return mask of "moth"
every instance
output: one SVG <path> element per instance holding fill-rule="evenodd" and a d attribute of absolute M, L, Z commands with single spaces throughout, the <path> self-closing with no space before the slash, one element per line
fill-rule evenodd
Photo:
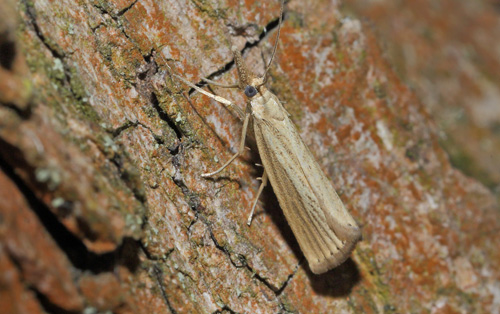
<path fill-rule="evenodd" d="M 247 99 L 247 104 L 244 112 L 229 100 L 210 93 L 195 85 L 178 75 L 173 75 L 190 87 L 234 110 L 243 121 L 242 135 L 238 151 L 218 170 L 201 175 L 205 177 L 211 177 L 221 172 L 243 153 L 245 148 L 245 140 L 251 119 L 259 154 L 264 168 L 260 186 L 247 223 L 250 225 L 259 197 L 267 183 L 270 182 L 285 216 L 313 273 L 321 274 L 337 266 L 346 260 L 361 237 L 360 229 L 343 204 L 332 185 L 303 141 L 278 97 L 268 90 L 265 86 L 267 75 L 277 49 L 283 15 L 284 2 L 282 0 L 277 35 L 270 61 L 266 67 L 264 75 L 260 77 L 250 72 L 245 65 L 240 51 L 232 46 L 235 64 L 239 75 L 239 83 L 231 85 L 223 85 L 204 78 L 206 83 L 224 87 L 236 87 L 243 91 Z"/>

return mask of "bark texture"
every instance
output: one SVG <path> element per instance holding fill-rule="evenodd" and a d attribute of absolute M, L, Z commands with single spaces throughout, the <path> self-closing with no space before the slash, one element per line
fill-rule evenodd
<path fill-rule="evenodd" d="M 342 11 L 337 1 L 290 1 L 286 7 L 286 18 L 269 86 L 282 101 L 349 210 L 363 228 L 363 239 L 347 263 L 319 277 L 311 273 L 270 188 L 266 189 L 251 228 L 245 223 L 259 183 L 258 153 L 254 149 L 212 180 L 203 179 L 199 174 L 216 169 L 234 153 L 242 127 L 235 114 L 211 100 L 189 90 L 170 76 L 174 72 L 196 83 L 204 76 L 231 84 L 237 79 L 230 48 L 233 44 L 244 51 L 246 62 L 253 70 L 262 72 L 275 38 L 280 1 L 98 1 L 4 0 L 0 5 L 0 291 L 0 307 L 10 313 L 284 313 L 500 313 L 500 258 L 498 238 L 500 212 L 497 199 L 485 186 L 452 167 L 439 142 L 440 131 L 429 108 L 410 90 L 387 62 L 370 27 Z M 239 92 L 213 87 L 212 91 L 244 107 L 244 97 Z M 490 57 L 499 63 L 498 50 Z M 443 24 L 451 17 L 441 14 Z"/>

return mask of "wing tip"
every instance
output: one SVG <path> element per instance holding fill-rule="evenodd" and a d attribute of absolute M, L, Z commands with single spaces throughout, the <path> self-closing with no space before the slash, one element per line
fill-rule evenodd
<path fill-rule="evenodd" d="M 350 239 L 346 241 L 345 245 L 337 252 L 329 256 L 319 260 L 315 261 L 309 261 L 309 267 L 314 274 L 319 275 L 324 273 L 338 266 L 343 263 L 349 258 L 357 243 L 357 242 L 361 240 L 362 235 L 360 229 L 356 227 L 351 230 Z"/>

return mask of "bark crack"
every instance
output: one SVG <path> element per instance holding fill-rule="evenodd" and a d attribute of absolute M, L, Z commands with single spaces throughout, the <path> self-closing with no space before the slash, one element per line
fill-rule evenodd
<path fill-rule="evenodd" d="M 237 314 L 239 313 L 235 311 L 228 306 L 229 305 L 224 305 L 224 306 L 217 310 L 211 313 L 212 314 L 219 314 L 228 313 L 233 314 Z"/>
<path fill-rule="evenodd" d="M 295 268 L 293 272 L 292 272 L 278 289 L 279 290 L 275 291 L 276 295 L 279 297 L 288 285 L 297 272 L 300 267 L 300 263 L 298 263 Z"/>
<path fill-rule="evenodd" d="M 124 238 L 123 242 L 113 251 L 102 254 L 97 254 L 89 250 L 85 245 L 82 240 L 72 233 L 66 227 L 44 202 L 38 198 L 32 190 L 14 171 L 15 167 L 8 163 L 2 156 L 0 159 L 0 169 L 11 179 L 25 199 L 43 226 L 45 231 L 49 234 L 59 248 L 66 256 L 71 264 L 77 269 L 84 271 L 90 271 L 96 274 L 106 272 L 112 272 L 117 265 L 121 264 L 133 271 L 137 267 L 138 263 L 137 258 L 130 258 L 132 254 L 134 256 L 138 255 L 129 253 L 137 251 L 138 241 L 128 238 Z M 90 228 L 83 219 L 76 217 L 80 228 L 90 240 L 95 237 Z M 67 201 L 58 207 L 58 211 L 71 211 L 72 205 L 71 201 Z M 3 144 L 0 139 L 0 151 L 8 151 Z M 127 254 L 127 258 L 123 257 Z"/>
<path fill-rule="evenodd" d="M 138 1 L 139 0 L 136 0 L 133 2 L 128 6 L 124 8 L 117 13 L 117 16 L 122 16 L 134 6 Z"/>
<path fill-rule="evenodd" d="M 23 5 L 26 9 L 25 12 L 29 20 L 28 21 L 31 25 L 37 36 L 46 48 L 52 53 L 53 57 L 60 59 L 64 59 L 65 53 L 59 49 L 55 45 L 52 41 L 48 40 L 46 36 L 43 33 L 40 27 L 37 22 L 35 10 L 33 4 L 26 0 L 22 0 Z"/>
<path fill-rule="evenodd" d="M 136 86 L 143 96 L 148 99 L 160 119 L 165 122 L 173 131 L 178 141 L 181 141 L 185 136 L 183 131 L 160 105 L 160 101 L 154 91 L 158 91 L 163 84 L 164 78 L 161 83 L 157 81 L 158 65 L 155 59 L 156 53 L 154 49 L 152 49 L 147 55 L 143 55 L 143 58 L 146 64 L 142 66 L 138 69 L 137 80 L 133 85 Z M 169 151 L 173 151 L 170 147 Z M 169 94 L 170 91 L 166 90 Z"/>
<path fill-rule="evenodd" d="M 300 266 L 300 264 L 297 265 L 292 273 L 288 275 L 287 279 L 282 283 L 280 287 L 277 287 L 272 284 L 264 277 L 263 277 L 245 262 L 245 267 L 253 274 L 254 278 L 255 278 L 260 281 L 275 293 L 276 297 L 279 297 L 282 293 L 298 270 Z"/>
<path fill-rule="evenodd" d="M 28 106 L 24 109 L 22 109 L 17 106 L 13 103 L 8 103 L 0 102 L 0 104 L 1 106 L 9 109 L 15 112 L 21 119 L 26 120 L 30 119 L 31 118 L 32 110 L 32 106 Z"/>
<path fill-rule="evenodd" d="M 133 1 L 130 5 L 115 13 L 111 12 L 110 11 L 109 9 L 99 3 L 97 4 L 93 4 L 95 8 L 96 8 L 104 15 L 109 15 L 114 22 L 116 23 L 117 27 L 120 31 L 130 42 L 134 44 L 135 48 L 137 45 L 130 37 L 126 32 L 121 21 L 120 22 L 120 17 L 121 17 L 133 7 L 138 1 L 138 0 Z M 108 2 L 104 2 L 102 3 L 106 3 Z"/>
<path fill-rule="evenodd" d="M 75 314 L 75 311 L 70 311 L 63 308 L 56 304 L 52 301 L 44 294 L 39 290 L 36 288 L 30 285 L 29 290 L 33 291 L 37 300 L 38 300 L 40 305 L 46 313 L 63 314 Z"/>
<path fill-rule="evenodd" d="M 52 80 L 59 83 L 60 87 L 68 92 L 73 98 L 75 102 L 79 104 L 78 108 L 85 108 L 86 113 L 91 115 L 94 120 L 100 120 L 99 116 L 93 112 L 93 108 L 88 103 L 88 99 L 83 88 L 80 92 L 81 83 L 72 77 L 77 75 L 76 69 L 72 69 L 72 68 L 66 59 L 73 54 L 70 52 L 65 52 L 62 48 L 58 46 L 56 42 L 52 40 L 43 33 L 41 28 L 37 21 L 37 15 L 33 3 L 26 0 L 22 0 L 27 18 L 27 24 L 31 25 L 32 29 L 42 44 L 51 54 L 54 59 L 55 65 L 56 68 L 61 67 L 62 75 L 47 73 L 48 77 Z"/>
<path fill-rule="evenodd" d="M 134 128 L 140 126 L 144 128 L 150 132 L 156 143 L 161 145 L 165 143 L 164 139 L 160 136 L 155 133 L 154 132 L 149 126 L 144 124 L 144 123 L 137 121 L 133 122 L 133 121 L 128 120 L 120 126 L 112 130 L 107 131 L 113 136 L 111 137 L 116 138 L 120 136 L 121 134 L 129 129 Z M 169 152 L 173 153 L 172 152 L 176 151 L 176 150 L 177 145 L 175 148 L 168 148 Z"/>
<path fill-rule="evenodd" d="M 165 288 L 161 279 L 163 278 L 163 273 L 160 268 L 156 265 L 153 265 L 153 271 L 160 289 L 161 294 L 164 301 L 167 306 L 171 312 L 173 314 L 177 314 L 177 312 L 173 307 L 169 299 Z"/>
<path fill-rule="evenodd" d="M 268 35 L 279 26 L 279 16 L 269 22 L 264 28 L 262 32 L 258 35 L 258 40 L 254 41 L 246 41 L 245 45 L 240 52 L 244 56 L 246 52 L 254 47 L 258 46 L 263 40 L 265 40 Z M 217 77 L 221 76 L 226 73 L 230 71 L 235 67 L 235 63 L 234 59 L 224 65 L 219 69 L 206 76 L 207 79 L 213 80 Z M 201 79 L 198 83 L 194 84 L 199 87 L 203 87 L 209 85 L 209 84 L 202 80 Z M 196 91 L 191 87 L 188 93 L 190 95 Z M 285 19 L 285 10 L 283 15 L 283 22 Z M 241 31 L 236 32 L 241 34 Z"/>
<path fill-rule="evenodd" d="M 130 128 L 138 126 L 140 123 L 136 121 L 137 122 L 135 122 L 128 120 L 125 122 L 120 126 L 112 130 L 110 130 L 110 132 L 114 138 L 118 137 L 121 133 L 129 129 Z"/>
<path fill-rule="evenodd" d="M 161 120 L 165 121 L 170 128 L 174 131 L 176 136 L 178 140 L 183 140 L 181 139 L 185 136 L 184 135 L 182 131 L 174 122 L 170 117 L 161 107 L 158 99 L 154 93 L 151 93 L 150 99 L 154 109 L 156 110 Z"/>

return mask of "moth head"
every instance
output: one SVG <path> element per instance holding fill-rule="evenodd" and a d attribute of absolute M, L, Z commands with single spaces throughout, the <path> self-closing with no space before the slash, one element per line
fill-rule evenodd
<path fill-rule="evenodd" d="M 249 98 L 256 96 L 259 92 L 263 92 L 261 88 L 266 84 L 269 70 L 272 64 L 278 45 L 282 21 L 283 21 L 284 1 L 285 0 L 281 0 L 280 15 L 278 25 L 278 29 L 276 38 L 271 56 L 269 62 L 265 68 L 264 74 L 261 78 L 255 75 L 249 71 L 245 65 L 240 51 L 234 44 L 231 48 L 231 50 L 234 56 L 234 61 L 238 71 L 239 77 L 239 88 L 244 89 L 245 95 Z"/>
<path fill-rule="evenodd" d="M 258 77 L 252 76 L 249 81 L 251 81 L 245 86 L 244 91 L 246 97 L 251 98 L 255 96 L 259 93 L 260 89 L 260 88 L 263 84 L 263 80 L 265 80 L 261 77 Z"/>

